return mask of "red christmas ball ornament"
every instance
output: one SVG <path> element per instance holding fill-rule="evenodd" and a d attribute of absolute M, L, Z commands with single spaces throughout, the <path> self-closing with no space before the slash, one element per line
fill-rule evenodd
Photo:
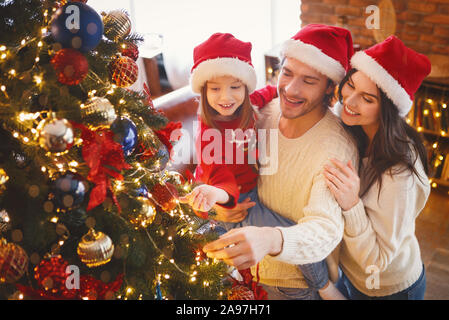
<path fill-rule="evenodd" d="M 164 211 L 168 212 L 172 210 L 176 207 L 177 203 L 176 199 L 178 195 L 178 193 L 175 186 L 170 183 L 166 182 L 164 185 L 160 184 L 155 185 L 151 190 L 152 198 Z"/>
<path fill-rule="evenodd" d="M 124 43 L 121 48 L 121 52 L 122 56 L 126 56 L 134 60 L 135 62 L 138 58 L 139 54 L 138 46 L 133 43 Z"/>
<path fill-rule="evenodd" d="M 138 77 L 138 67 L 134 60 L 127 56 L 123 56 L 115 59 L 110 63 L 108 67 L 111 80 L 114 84 L 120 87 L 128 87 L 136 81 Z"/>
<path fill-rule="evenodd" d="M 83 54 L 78 51 L 74 49 L 69 48 L 65 48 L 60 50 L 55 54 L 51 60 L 54 69 L 57 74 L 59 82 L 66 85 L 76 85 L 80 83 L 86 76 L 89 69 L 87 60 Z"/>
<path fill-rule="evenodd" d="M 233 287 L 228 295 L 228 300 L 255 300 L 254 292 L 250 289 L 244 285 L 237 285 Z"/>
<path fill-rule="evenodd" d="M 34 272 L 35 272 L 34 276 L 39 286 L 46 295 L 51 295 L 56 296 L 67 299 L 71 299 L 75 297 L 77 293 L 76 290 L 68 289 L 66 285 L 66 279 L 71 273 L 66 273 L 68 262 L 64 260 L 61 256 L 57 255 L 41 261 L 39 265 L 35 267 Z"/>
<path fill-rule="evenodd" d="M 28 266 L 28 256 L 24 249 L 18 245 L 13 243 L 7 243 L 3 239 L 0 244 L 0 283 L 6 282 L 9 283 L 13 283 L 20 279 L 26 271 Z"/>

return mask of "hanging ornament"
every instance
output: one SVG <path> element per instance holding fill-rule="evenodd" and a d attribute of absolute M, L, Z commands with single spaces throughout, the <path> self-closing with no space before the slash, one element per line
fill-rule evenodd
<path fill-rule="evenodd" d="M 81 114 L 82 118 L 85 122 L 89 123 L 91 128 L 95 128 L 108 127 L 112 124 L 117 117 L 114 107 L 107 98 L 99 97 L 92 97 L 81 109 Z"/>
<path fill-rule="evenodd" d="M 18 245 L 13 243 L 7 243 L 5 239 L 0 239 L 0 283 L 14 283 L 22 277 L 26 271 L 28 266 L 28 256 L 24 249 Z"/>
<path fill-rule="evenodd" d="M 133 121 L 126 117 L 119 117 L 111 124 L 110 128 L 114 134 L 113 140 L 117 142 L 122 145 L 123 150 L 125 157 L 130 156 L 133 152 L 136 146 L 138 141 L 137 128 Z"/>
<path fill-rule="evenodd" d="M 111 260 L 114 250 L 114 246 L 111 239 L 108 236 L 101 232 L 97 232 L 91 228 L 87 234 L 83 236 L 79 244 L 78 245 L 77 252 L 82 262 L 86 264 L 89 268 L 96 267 L 103 265 L 107 263 Z"/>
<path fill-rule="evenodd" d="M 93 9 L 84 3 L 74 2 L 69 2 L 57 10 L 53 16 L 50 29 L 54 40 L 59 43 L 65 48 L 70 48 L 78 50 L 82 52 L 87 52 L 94 49 L 98 44 L 102 37 L 104 28 L 102 20 L 99 14 Z"/>
<path fill-rule="evenodd" d="M 104 29 L 104 33 L 107 38 L 111 40 L 116 41 L 125 37 L 130 34 L 131 30 L 131 21 L 128 15 L 125 11 L 121 10 L 114 10 L 104 15 L 103 19 Z"/>
<path fill-rule="evenodd" d="M 156 208 L 152 200 L 146 197 L 141 196 L 136 198 L 139 203 L 138 208 L 134 209 L 132 213 L 128 216 L 129 221 L 135 226 L 144 228 L 151 224 L 154 220 L 156 215 Z"/>
<path fill-rule="evenodd" d="M 66 48 L 58 51 L 51 59 L 51 63 L 57 75 L 59 82 L 69 86 L 78 84 L 85 78 L 88 73 L 89 69 L 88 63 L 86 58 L 83 54 L 78 51 L 74 49 Z"/>
<path fill-rule="evenodd" d="M 50 152 L 55 153 L 63 152 L 69 150 L 73 146 L 74 142 L 74 132 L 72 126 L 68 120 L 55 118 L 51 118 L 49 119 L 45 119 L 40 122 L 37 128 L 37 130 L 39 137 L 39 143 L 41 147 Z"/>
<path fill-rule="evenodd" d="M 139 56 L 139 51 L 137 45 L 133 43 L 129 42 L 122 44 L 120 51 L 122 55 L 122 56 L 126 56 L 134 60 L 136 62 Z"/>
<path fill-rule="evenodd" d="M 228 300 L 255 300 L 254 294 L 252 290 L 247 287 L 243 285 L 235 285 L 237 286 L 233 287 L 228 295 Z"/>
<path fill-rule="evenodd" d="M 111 61 L 108 67 L 110 77 L 112 82 L 116 85 L 120 87 L 128 87 L 135 83 L 138 78 L 138 67 L 134 60 L 125 56 L 121 56 L 123 57 L 118 57 Z"/>
<path fill-rule="evenodd" d="M 0 210 L 0 233 L 3 233 L 10 229 L 11 225 L 10 223 L 11 221 L 9 215 L 6 210 Z"/>
<path fill-rule="evenodd" d="M 151 191 L 152 197 L 155 201 L 164 211 L 168 212 L 172 210 L 176 207 L 178 203 L 176 199 L 178 194 L 176 188 L 170 183 L 166 182 L 165 184 L 157 184 L 153 187 Z"/>
<path fill-rule="evenodd" d="M 66 280 L 70 273 L 65 273 L 69 264 L 59 255 L 52 255 L 54 256 L 49 256 L 42 260 L 34 270 L 34 276 L 41 291 L 41 296 L 69 299 L 76 297 L 77 290 L 67 288 L 66 284 Z"/>
<path fill-rule="evenodd" d="M 228 296 L 228 300 L 267 300 L 267 293 L 259 283 L 259 264 L 257 264 L 257 281 L 253 281 L 253 279 L 250 268 L 242 270 L 238 270 L 243 280 L 239 280 L 232 278 L 233 283 L 232 288 Z"/>
<path fill-rule="evenodd" d="M 51 183 L 49 199 L 52 200 L 56 208 L 62 211 L 65 211 L 71 209 L 76 208 L 82 204 L 84 200 L 86 194 L 88 190 L 88 185 L 84 178 L 81 175 L 68 171 L 65 174 L 61 175 L 57 178 Z"/>

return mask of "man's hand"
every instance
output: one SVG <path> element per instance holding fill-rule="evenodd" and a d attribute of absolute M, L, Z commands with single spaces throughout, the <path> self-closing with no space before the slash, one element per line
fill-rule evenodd
<path fill-rule="evenodd" d="M 251 226 L 234 229 L 221 236 L 218 240 L 209 243 L 203 247 L 203 251 L 211 258 L 222 260 L 226 263 L 239 269 L 245 269 L 255 265 L 260 261 L 268 254 L 273 255 L 277 255 L 282 251 L 283 241 L 282 234 L 280 230 L 276 228 L 266 227 L 258 227 Z"/>
<path fill-rule="evenodd" d="M 248 209 L 256 205 L 255 202 L 250 201 L 250 198 L 246 198 L 245 200 L 239 203 L 232 209 L 225 208 L 221 206 L 215 206 L 216 215 L 214 219 L 224 222 L 228 222 L 235 223 L 244 220 L 248 213 Z"/>
<path fill-rule="evenodd" d="M 195 210 L 202 211 L 206 212 L 212 209 L 213 206 L 217 203 L 221 203 L 223 204 L 229 201 L 229 196 L 225 190 L 212 186 L 204 184 L 199 186 L 195 187 L 192 192 L 178 199 L 181 203 L 187 203 Z"/>

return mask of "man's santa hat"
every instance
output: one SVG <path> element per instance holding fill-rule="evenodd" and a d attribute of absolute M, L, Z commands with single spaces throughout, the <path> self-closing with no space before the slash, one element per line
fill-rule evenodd
<path fill-rule="evenodd" d="M 382 42 L 375 45 L 363 51 L 355 53 L 351 60 L 352 67 L 361 71 L 369 77 L 376 84 L 399 109 L 399 115 L 402 117 L 406 116 L 410 110 L 414 99 L 414 93 L 417 91 L 423 80 L 431 72 L 431 64 L 428 58 L 424 55 L 416 52 L 404 45 L 401 40 L 394 36 L 390 36 Z"/>
<path fill-rule="evenodd" d="M 281 58 L 290 57 L 298 60 L 306 64 L 325 75 L 337 84 L 343 79 L 350 66 L 350 59 L 354 52 L 351 33 L 346 29 L 338 27 L 319 24 L 309 24 L 302 29 L 290 39 L 283 43 L 280 54 Z"/>
<path fill-rule="evenodd" d="M 251 61 L 251 52 L 252 46 L 250 42 L 243 42 L 235 38 L 232 34 L 226 33 L 215 33 L 208 39 L 196 47 L 193 54 L 194 64 L 191 70 L 190 84 L 193 92 L 200 93 L 202 88 L 207 81 L 213 78 L 227 75 L 232 76 L 242 81 L 248 88 L 249 93 L 253 92 L 256 87 L 257 79 L 255 71 Z"/>

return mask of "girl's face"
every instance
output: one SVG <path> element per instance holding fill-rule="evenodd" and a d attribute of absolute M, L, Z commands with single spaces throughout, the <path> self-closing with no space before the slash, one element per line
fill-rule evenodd
<path fill-rule="evenodd" d="M 343 110 L 341 114 L 341 119 L 345 124 L 350 126 L 359 125 L 366 128 L 370 127 L 376 130 L 379 126 L 380 120 L 381 105 L 380 104 L 380 93 L 375 83 L 371 80 L 361 71 L 357 71 L 351 75 L 341 90 L 343 103 Z"/>
<path fill-rule="evenodd" d="M 245 97 L 245 85 L 238 79 L 234 77 L 230 76 L 220 76 L 207 81 L 206 87 L 207 85 L 206 96 L 207 100 L 210 106 L 222 116 L 229 116 L 233 115 L 236 110 L 243 104 Z"/>

